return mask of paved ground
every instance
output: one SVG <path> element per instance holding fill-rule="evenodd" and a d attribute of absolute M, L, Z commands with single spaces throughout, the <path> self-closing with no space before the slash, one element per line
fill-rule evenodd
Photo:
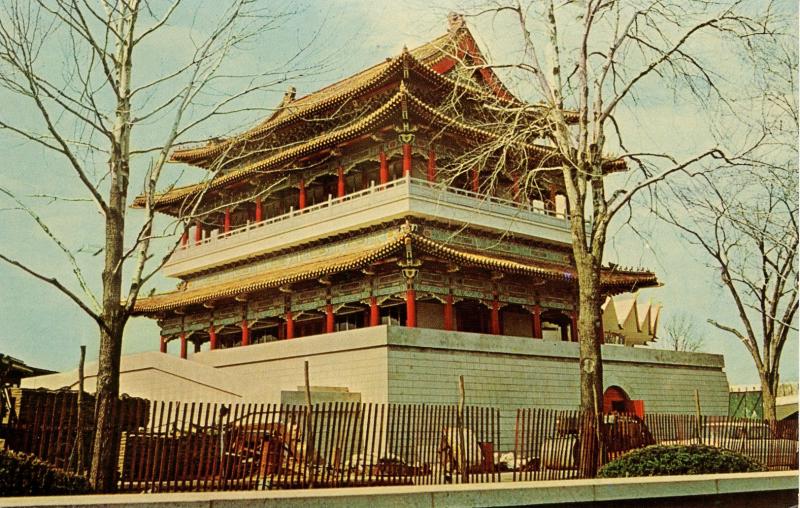
<path fill-rule="evenodd" d="M 96 507 L 127 506 L 170 508 L 187 508 L 311 507 L 375 508 L 382 506 L 398 506 L 403 508 L 485 506 L 589 506 L 607 508 L 659 507 L 674 506 L 689 507 L 714 506 L 758 508 L 773 508 L 797 505 L 798 471 L 647 478 L 581 480 L 416 487 L 376 487 L 283 491 L 100 495 L 90 496 L 0 499 L 0 507 L 13 506 L 25 507 L 52 506 Z"/>

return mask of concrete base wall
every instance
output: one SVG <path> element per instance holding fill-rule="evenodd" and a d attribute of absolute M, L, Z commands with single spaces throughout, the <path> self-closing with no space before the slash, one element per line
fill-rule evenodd
<path fill-rule="evenodd" d="M 366 402 L 456 404 L 458 400 L 458 375 L 464 375 L 468 405 L 491 406 L 501 409 L 501 449 L 512 449 L 515 410 L 520 407 L 538 407 L 558 409 L 577 409 L 579 399 L 578 344 L 518 337 L 489 335 L 395 326 L 378 326 L 304 338 L 198 353 L 184 360 L 158 353 L 125 356 L 120 388 L 123 392 L 156 400 L 280 402 L 282 391 L 291 391 L 304 384 L 304 360 L 309 362 L 311 384 L 315 386 L 345 387 Z M 722 356 L 699 353 L 681 353 L 661 350 L 607 345 L 603 347 L 605 386 L 619 386 L 633 399 L 644 400 L 645 410 L 651 412 L 694 413 L 694 389 L 699 390 L 703 414 L 725 415 L 728 409 L 728 387 Z M 77 373 L 73 372 L 26 379 L 23 386 L 56 388 L 77 383 Z M 86 369 L 91 377 L 94 366 Z"/>
<path fill-rule="evenodd" d="M 467 404 L 492 407 L 501 409 L 501 449 L 512 449 L 516 409 L 520 407 L 537 407 L 559 409 L 576 409 L 579 403 L 578 343 L 541 341 L 528 338 L 445 332 L 421 329 L 391 328 L 389 332 L 388 350 L 389 384 L 388 400 L 392 403 L 456 404 L 458 400 L 458 376 L 464 375 Z M 631 398 L 644 400 L 645 410 L 652 412 L 694 413 L 695 409 L 694 390 L 699 389 L 703 414 L 726 415 L 728 408 L 727 382 L 721 357 L 717 355 L 672 352 L 652 349 L 617 346 L 603 346 L 604 386 L 616 385 L 625 390 Z"/>
<path fill-rule="evenodd" d="M 281 391 L 292 390 L 304 385 L 304 361 L 309 361 L 310 383 L 315 386 L 347 387 L 351 393 L 361 393 L 361 401 L 383 403 L 388 402 L 387 351 L 385 346 L 386 326 L 365 328 L 303 338 L 199 353 L 191 357 L 191 361 L 210 366 L 238 380 L 245 398 L 252 401 L 279 402 Z"/>
<path fill-rule="evenodd" d="M 242 382 L 215 368 L 180 359 L 174 356 L 154 351 L 122 356 L 120 368 L 120 391 L 129 395 L 156 400 L 207 402 L 226 403 L 242 401 Z M 59 389 L 64 388 L 77 389 L 79 383 L 77 369 L 71 371 L 22 379 L 22 388 L 36 388 Z M 97 361 L 86 364 L 85 373 L 85 391 L 94 392 L 96 387 Z"/>

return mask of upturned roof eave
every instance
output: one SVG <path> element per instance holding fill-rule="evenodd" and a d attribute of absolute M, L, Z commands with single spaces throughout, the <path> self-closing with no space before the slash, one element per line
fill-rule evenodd
<path fill-rule="evenodd" d="M 208 182 L 175 188 L 156 197 L 154 204 L 157 209 L 176 204 L 199 192 L 210 190 L 237 182 L 255 172 L 273 171 L 278 166 L 284 165 L 313 151 L 329 148 L 363 134 L 367 129 L 384 127 L 383 123 L 406 102 L 410 109 L 444 129 L 454 130 L 462 134 L 472 136 L 486 140 L 496 138 L 497 134 L 487 130 L 465 124 L 440 112 L 435 108 L 417 97 L 405 86 L 404 81 L 400 81 L 398 92 L 376 110 L 350 125 L 320 135 L 305 142 L 234 171 L 219 176 Z M 557 151 L 552 147 L 530 143 L 526 143 L 520 146 L 542 159 L 559 157 Z M 144 196 L 138 196 L 132 204 L 132 208 L 142 208 L 146 205 Z M 624 160 L 609 160 L 608 166 L 620 165 L 624 166 Z"/>
<path fill-rule="evenodd" d="M 573 284 L 578 283 L 573 266 L 540 262 L 525 263 L 495 255 L 477 254 L 456 246 L 445 245 L 413 232 L 413 227 L 405 225 L 396 233 L 389 232 L 386 240 L 374 246 L 365 253 L 362 246 L 357 252 L 341 253 L 326 262 L 315 262 L 297 266 L 293 272 L 286 274 L 284 270 L 278 270 L 279 274 L 266 272 L 241 280 L 194 289 L 173 291 L 137 300 L 133 314 L 142 315 L 151 315 L 207 302 L 234 298 L 239 295 L 252 293 L 354 269 L 359 269 L 397 253 L 409 238 L 413 247 L 423 253 L 449 262 L 500 271 L 504 273 L 537 277 L 550 280 L 558 280 Z M 606 269 L 602 272 L 606 282 L 601 281 L 604 292 L 613 293 L 654 286 L 659 284 L 655 275 L 648 271 Z"/>
<path fill-rule="evenodd" d="M 463 28 L 459 31 L 460 37 L 455 41 L 453 34 L 447 34 L 410 51 L 406 49 L 399 55 L 387 60 L 289 103 L 258 125 L 238 135 L 222 141 L 210 143 L 204 146 L 175 150 L 171 157 L 171 162 L 182 162 L 201 166 L 208 165 L 206 158 L 217 155 L 229 145 L 251 139 L 270 130 L 277 129 L 301 120 L 321 110 L 334 106 L 338 103 L 367 94 L 402 68 L 403 64 L 411 64 L 410 68 L 424 74 L 426 78 L 434 80 L 439 84 L 458 88 L 470 93 L 485 94 L 490 90 L 481 90 L 466 83 L 455 80 L 433 69 L 445 59 L 463 59 L 463 55 L 448 53 L 443 43 L 439 48 L 440 41 L 454 41 L 453 47 L 467 46 L 465 50 L 483 62 L 483 57 L 473 37 L 467 28 Z M 475 68 L 491 73 L 492 89 L 500 100 L 523 104 L 505 86 L 489 65 L 483 64 Z M 309 101 L 333 87 L 341 86 L 348 82 L 354 83 L 339 92 L 315 102 Z M 421 49 L 437 46 L 437 53 L 420 59 L 416 55 Z M 573 120 L 578 120 L 575 112 L 567 112 Z M 359 78 L 370 77 L 364 82 L 359 84 Z M 377 72 L 372 77 L 368 74 L 372 72 Z"/>

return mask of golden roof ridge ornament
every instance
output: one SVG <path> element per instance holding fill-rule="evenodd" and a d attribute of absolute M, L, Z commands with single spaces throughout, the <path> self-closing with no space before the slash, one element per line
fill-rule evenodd
<path fill-rule="evenodd" d="M 399 142 L 405 144 L 413 144 L 415 139 L 416 126 L 411 126 L 410 124 L 408 108 L 408 97 L 410 93 L 405 82 L 404 78 L 400 83 L 399 92 L 401 95 L 401 111 L 402 127 L 395 127 L 395 131 L 399 133 Z M 404 68 L 404 75 L 407 71 L 407 68 Z"/>
<path fill-rule="evenodd" d="M 463 14 L 452 11 L 448 14 L 447 18 L 448 24 L 448 32 L 453 34 L 466 27 L 466 25 Z"/>
<path fill-rule="evenodd" d="M 422 264 L 422 262 L 414 257 L 412 246 L 413 241 L 410 235 L 405 237 L 405 258 L 397 263 L 399 267 L 401 267 L 403 276 L 409 284 L 417 275 L 419 270 L 418 269 Z"/>

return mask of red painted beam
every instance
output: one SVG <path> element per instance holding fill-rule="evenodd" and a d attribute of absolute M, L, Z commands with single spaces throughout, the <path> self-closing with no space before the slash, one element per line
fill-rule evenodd
<path fill-rule="evenodd" d="M 185 332 L 182 332 L 180 336 L 180 358 L 182 359 L 186 359 L 187 357 L 187 341 Z"/>
<path fill-rule="evenodd" d="M 490 324 L 491 330 L 491 334 L 496 335 L 500 335 L 500 325 L 499 306 L 499 302 L 496 300 L 492 301 L 491 314 L 491 320 Z"/>
<path fill-rule="evenodd" d="M 538 304 L 533 307 L 533 338 L 540 339 L 542 338 L 541 311 L 541 308 Z"/>
<path fill-rule="evenodd" d="M 286 318 L 286 339 L 293 339 L 295 336 L 294 323 L 293 318 L 292 311 L 287 311 L 285 316 Z"/>
<path fill-rule="evenodd" d="M 379 154 L 380 166 L 380 170 L 379 177 L 381 185 L 388 183 L 389 179 L 388 163 L 387 158 L 385 153 L 382 149 Z"/>
<path fill-rule="evenodd" d="M 306 189 L 305 184 L 303 179 L 300 179 L 298 184 L 299 192 L 298 204 L 298 208 L 302 210 L 306 207 Z"/>
<path fill-rule="evenodd" d="M 344 197 L 346 193 L 345 181 L 343 168 L 340 165 L 337 169 L 337 197 L 340 198 Z"/>
<path fill-rule="evenodd" d="M 432 148 L 429 152 L 427 178 L 429 182 L 436 182 L 436 157 L 435 153 Z"/>
<path fill-rule="evenodd" d="M 250 344 L 250 332 L 247 320 L 243 318 L 241 325 L 241 345 L 246 346 Z"/>
<path fill-rule="evenodd" d="M 256 222 L 260 222 L 263 220 L 263 216 L 262 201 L 260 197 L 255 198 L 255 212 L 254 221 Z"/>
<path fill-rule="evenodd" d="M 454 314 L 453 299 L 452 295 L 447 295 L 446 298 L 444 308 L 444 329 L 448 331 L 454 331 Z"/>
<path fill-rule="evenodd" d="M 410 175 L 412 170 L 412 146 L 408 143 L 404 143 L 402 147 L 403 155 L 402 167 L 403 169 L 403 176 L 405 177 Z"/>
<path fill-rule="evenodd" d="M 377 298 L 374 296 L 370 296 L 370 326 L 378 326 L 380 323 L 380 319 L 379 308 L 377 302 Z"/>
<path fill-rule="evenodd" d="M 334 316 L 333 307 L 331 304 L 326 304 L 326 333 L 333 333 L 335 328 L 335 320 Z"/>
<path fill-rule="evenodd" d="M 406 296 L 406 327 L 415 328 L 417 322 L 416 317 L 416 313 L 415 290 L 408 288 Z"/>
<path fill-rule="evenodd" d="M 210 350 L 216 350 L 218 347 L 217 339 L 217 335 L 215 329 L 214 324 L 212 323 L 209 328 L 210 346 Z"/>

